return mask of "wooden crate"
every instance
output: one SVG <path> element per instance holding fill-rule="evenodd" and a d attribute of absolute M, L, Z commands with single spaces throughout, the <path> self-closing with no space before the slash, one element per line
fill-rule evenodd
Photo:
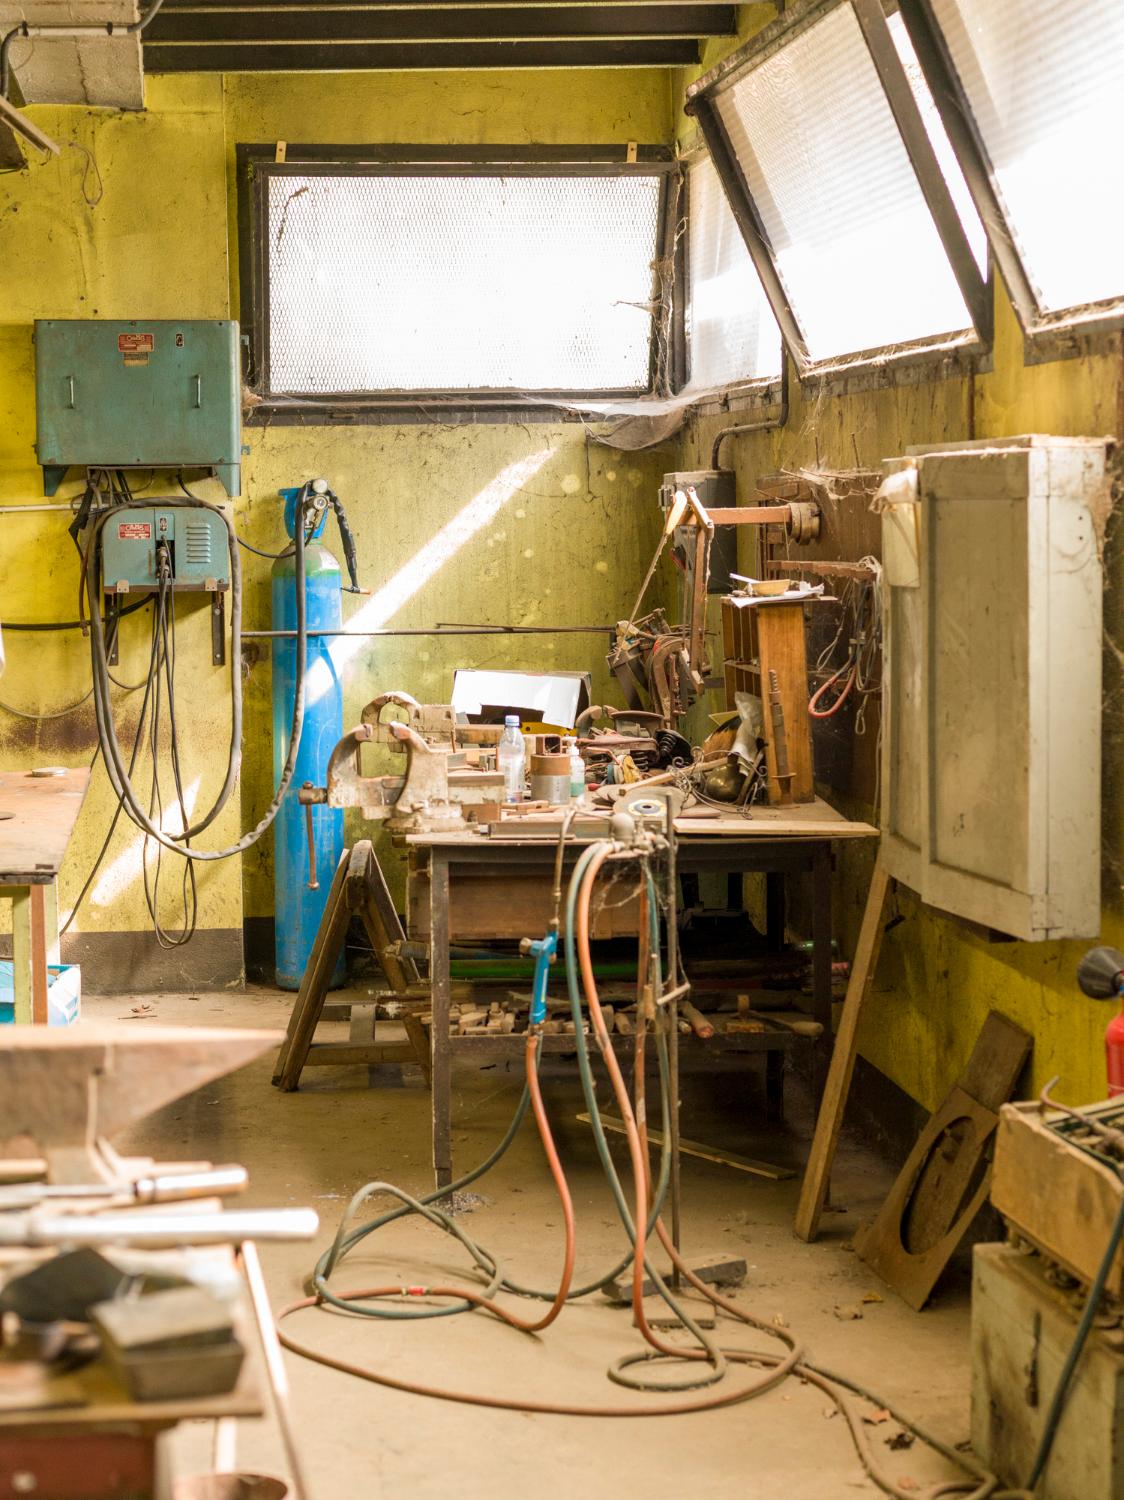
<path fill-rule="evenodd" d="M 1048 1281 L 1042 1261 L 1005 1244 L 979 1244 L 973 1254 L 971 1439 L 975 1454 L 1009 1486 L 1023 1485 L 1028 1477 L 1050 1401 L 1078 1324 L 1078 1309 L 1066 1294 Z M 1042 1485 L 1034 1491 L 1039 1500 L 1118 1500 L 1124 1493 L 1124 1357 L 1119 1330 L 1095 1329 L 1091 1330 Z"/>
<path fill-rule="evenodd" d="M 1087 1152 L 1073 1146 L 1052 1130 L 1036 1107 L 1009 1104 L 1000 1110 L 990 1199 L 997 1210 L 1016 1231 L 1087 1284 L 1092 1282 L 1102 1259 L 1124 1187 L 1116 1171 Z M 1124 1298 L 1124 1247 L 1111 1268 L 1105 1288 L 1112 1297 Z M 1105 1111 L 1119 1116 L 1119 1101 L 1106 1101 L 1094 1114 Z"/>

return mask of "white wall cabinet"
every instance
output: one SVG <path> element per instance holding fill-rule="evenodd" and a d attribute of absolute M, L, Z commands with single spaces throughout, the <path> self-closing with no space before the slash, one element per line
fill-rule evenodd
<path fill-rule="evenodd" d="M 936 907 L 1025 940 L 1096 936 L 1100 926 L 1100 835 L 1102 572 L 1094 515 L 1102 513 L 1106 484 L 1106 440 L 1034 436 L 909 449 L 906 458 L 891 461 L 882 491 L 884 560 L 883 857 L 890 873 Z"/>

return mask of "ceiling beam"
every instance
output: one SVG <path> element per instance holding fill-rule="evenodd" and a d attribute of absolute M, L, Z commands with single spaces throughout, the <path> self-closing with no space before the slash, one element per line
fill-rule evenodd
<path fill-rule="evenodd" d="M 676 67 L 699 63 L 699 48 L 695 39 L 631 40 L 611 39 L 581 41 L 369 43 L 144 43 L 144 69 L 150 73 L 195 72 L 281 72 L 499 68 Z"/>
<path fill-rule="evenodd" d="M 145 43 L 198 42 L 420 42 L 447 40 L 506 41 L 605 38 L 697 38 L 703 35 L 734 34 L 735 7 L 715 4 L 688 8 L 672 4 L 621 6 L 614 4 L 554 8 L 514 6 L 451 10 L 400 10 L 357 8 L 199 10 L 161 9 L 145 33 Z"/>
<path fill-rule="evenodd" d="M 512 0 L 165 0 L 164 10 L 168 13 L 258 10 L 279 10 L 294 8 L 314 10 L 344 8 L 386 11 L 470 11 L 478 13 L 491 9 L 511 8 Z M 604 0 L 520 0 L 519 8 L 552 10 L 585 9 L 601 4 Z M 713 9 L 715 0 L 684 0 L 677 8 L 687 11 Z M 613 7 L 642 8 L 651 4 L 653 0 L 608 0 Z"/>

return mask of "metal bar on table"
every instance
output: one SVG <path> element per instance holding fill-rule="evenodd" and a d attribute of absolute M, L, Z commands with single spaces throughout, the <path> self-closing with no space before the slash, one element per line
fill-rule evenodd
<path fill-rule="evenodd" d="M 432 1143 L 435 1184 L 438 1189 L 447 1188 L 452 1181 L 451 1136 L 450 964 L 449 957 L 450 919 L 450 873 L 448 852 L 432 847 L 430 854 L 430 955 L 431 1021 L 430 1033 L 431 1067 Z"/>

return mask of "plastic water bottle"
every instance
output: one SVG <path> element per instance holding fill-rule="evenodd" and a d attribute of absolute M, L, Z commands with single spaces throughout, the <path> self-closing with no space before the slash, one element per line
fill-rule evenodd
<path fill-rule="evenodd" d="M 576 800 L 583 796 L 586 790 L 585 769 L 585 763 L 579 751 L 576 737 L 569 737 L 566 743 L 570 758 L 570 789 L 571 801 Z"/>
<path fill-rule="evenodd" d="M 508 803 L 518 803 L 524 799 L 525 770 L 525 747 L 517 716 L 508 714 L 505 718 L 505 728 L 497 749 L 497 764 L 504 778 L 504 800 Z"/>

